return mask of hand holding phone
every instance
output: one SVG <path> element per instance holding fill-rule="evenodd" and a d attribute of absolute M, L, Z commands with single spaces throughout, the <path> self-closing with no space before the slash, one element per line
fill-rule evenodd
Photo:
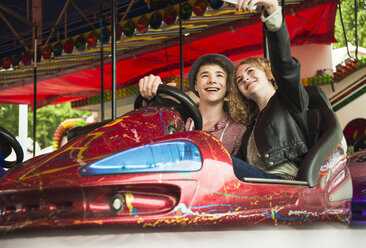
<path fill-rule="evenodd" d="M 225 2 L 232 3 L 230 4 L 237 5 L 238 4 L 238 0 L 222 0 Z M 252 10 L 256 10 L 257 6 L 256 4 L 254 5 Z"/>

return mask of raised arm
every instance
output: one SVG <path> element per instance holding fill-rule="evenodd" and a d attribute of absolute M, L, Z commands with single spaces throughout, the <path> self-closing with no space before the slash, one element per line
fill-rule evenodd
<path fill-rule="evenodd" d="M 300 76 L 301 66 L 298 60 L 291 56 L 291 43 L 285 21 L 281 21 L 281 24 L 278 30 L 272 32 L 267 26 L 266 33 L 268 40 L 269 53 L 271 64 L 272 73 L 276 81 L 278 88 L 277 92 L 291 111 L 296 112 L 302 112 L 306 110 L 308 106 L 308 96 L 305 89 L 300 81 Z M 278 14 L 280 14 L 279 10 Z"/>

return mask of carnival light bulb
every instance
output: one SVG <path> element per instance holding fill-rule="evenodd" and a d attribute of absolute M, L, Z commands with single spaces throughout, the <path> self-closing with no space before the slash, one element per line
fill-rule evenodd
<path fill-rule="evenodd" d="M 151 28 L 156 29 L 160 28 L 161 24 L 162 26 L 162 21 L 163 19 L 161 14 L 157 11 L 150 17 L 150 24 Z"/>
<path fill-rule="evenodd" d="M 14 66 L 18 66 L 21 60 L 21 58 L 20 54 L 16 54 L 12 56 L 11 62 L 13 66 L 14 68 Z"/>
<path fill-rule="evenodd" d="M 135 31 L 135 25 L 133 21 L 132 20 L 128 20 L 130 21 L 126 22 L 123 28 L 123 32 L 125 36 L 130 38 L 131 37 L 134 35 Z"/>
<path fill-rule="evenodd" d="M 4 60 L 2 61 L 2 65 L 3 69 L 9 69 L 11 64 L 11 58 L 9 57 L 8 57 L 4 58 Z"/>
<path fill-rule="evenodd" d="M 85 46 L 86 42 L 86 41 L 83 35 L 81 35 L 76 39 L 75 46 L 78 51 L 82 51 L 85 50 L 86 44 Z"/>
<path fill-rule="evenodd" d="M 148 30 L 149 22 L 145 16 L 142 16 L 137 22 L 136 27 L 139 33 L 146 33 Z"/>
<path fill-rule="evenodd" d="M 31 56 L 28 52 L 24 52 L 22 55 L 22 59 L 23 65 L 30 65 L 31 63 Z"/>
<path fill-rule="evenodd" d="M 50 59 L 52 52 L 51 48 L 48 44 L 43 50 L 42 52 L 42 56 L 45 60 Z"/>
<path fill-rule="evenodd" d="M 177 18 L 177 12 L 175 8 L 171 7 L 164 13 L 163 21 L 164 19 L 164 21 L 167 25 L 171 25 L 174 24 Z"/>
<path fill-rule="evenodd" d="M 89 48 L 94 47 L 96 47 L 98 38 L 97 39 L 97 34 L 94 32 L 92 32 L 88 34 L 87 40 L 87 44 Z"/>
<path fill-rule="evenodd" d="M 57 42 L 53 47 L 52 50 L 55 57 L 58 57 L 62 55 L 63 47 L 61 41 Z"/>
<path fill-rule="evenodd" d="M 193 11 L 196 16 L 203 16 L 206 11 L 206 10 L 208 6 L 208 5 L 206 0 L 197 0 L 194 5 L 193 7 Z"/>
<path fill-rule="evenodd" d="M 181 16 L 182 20 L 186 21 L 190 19 L 192 15 L 193 11 L 193 7 L 188 3 L 184 3 L 186 4 L 183 4 L 181 12 Z"/>
<path fill-rule="evenodd" d="M 223 4 L 224 6 L 224 1 L 218 0 L 209 0 L 210 5 L 212 9 L 217 10 L 221 8 L 222 8 Z"/>
<path fill-rule="evenodd" d="M 64 52 L 69 54 L 73 52 L 74 44 L 74 42 L 71 38 L 67 40 L 64 44 Z"/>

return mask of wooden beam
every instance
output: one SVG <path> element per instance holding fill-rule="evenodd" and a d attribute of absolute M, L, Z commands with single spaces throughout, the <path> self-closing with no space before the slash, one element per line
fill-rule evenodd
<path fill-rule="evenodd" d="M 24 17 L 19 14 L 13 10 L 4 5 L 0 3 L 0 9 L 1 9 L 8 13 L 19 20 L 26 24 L 30 26 L 34 25 L 33 24 L 31 21 Z"/>
<path fill-rule="evenodd" d="M 121 20 L 121 22 L 125 20 L 131 9 L 135 1 L 136 0 L 132 0 L 129 5 L 123 16 Z"/>
<path fill-rule="evenodd" d="M 27 51 L 29 51 L 29 49 L 28 45 L 24 42 L 24 38 L 18 33 L 12 25 L 3 14 L 0 10 L 0 18 L 7 24 L 9 28 L 16 37 L 26 50 Z"/>
<path fill-rule="evenodd" d="M 79 13 L 83 18 L 90 26 L 93 30 L 93 31 L 97 33 L 95 26 L 94 26 L 83 12 L 74 1 L 71 1 L 71 3 L 74 7 Z"/>
<path fill-rule="evenodd" d="M 69 4 L 72 0 L 67 0 L 61 12 L 56 21 L 55 25 L 52 27 L 51 32 L 49 35 L 45 44 L 47 45 L 49 42 L 52 36 L 56 30 L 56 28 L 61 20 Z"/>

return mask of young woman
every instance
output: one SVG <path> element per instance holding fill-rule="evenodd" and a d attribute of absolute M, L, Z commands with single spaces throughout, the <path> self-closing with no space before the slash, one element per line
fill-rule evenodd
<path fill-rule="evenodd" d="M 203 126 L 202 130 L 211 134 L 221 141 L 231 155 L 233 155 L 237 153 L 241 144 L 242 137 L 246 129 L 245 125 L 235 122 L 225 110 L 225 98 L 227 94 L 228 82 L 228 78 L 234 70 L 234 66 L 230 60 L 225 56 L 218 54 L 207 54 L 197 59 L 191 67 L 188 77 L 190 88 L 200 99 L 199 107 L 202 117 Z M 140 93 L 144 98 L 149 99 L 156 95 L 158 86 L 162 82 L 159 76 L 150 75 L 139 80 Z M 194 130 L 194 124 L 192 119 L 188 119 L 185 126 L 187 131 Z"/>
<path fill-rule="evenodd" d="M 264 6 L 264 10 L 261 18 L 265 23 L 269 46 L 270 63 L 267 59 L 253 57 L 245 59 L 236 67 L 230 89 L 229 100 L 230 113 L 234 120 L 248 125 L 248 130 L 244 136 L 240 150 L 233 159 L 234 171 L 239 178 L 247 177 L 285 179 L 295 179 L 303 157 L 308 152 L 309 136 L 307 118 L 308 96 L 306 90 L 300 82 L 300 63 L 291 56 L 290 40 L 286 26 L 281 14 L 280 8 L 276 0 L 261 1 L 257 0 L 245 1 L 239 1 L 238 9 L 249 10 L 256 4 Z"/>

